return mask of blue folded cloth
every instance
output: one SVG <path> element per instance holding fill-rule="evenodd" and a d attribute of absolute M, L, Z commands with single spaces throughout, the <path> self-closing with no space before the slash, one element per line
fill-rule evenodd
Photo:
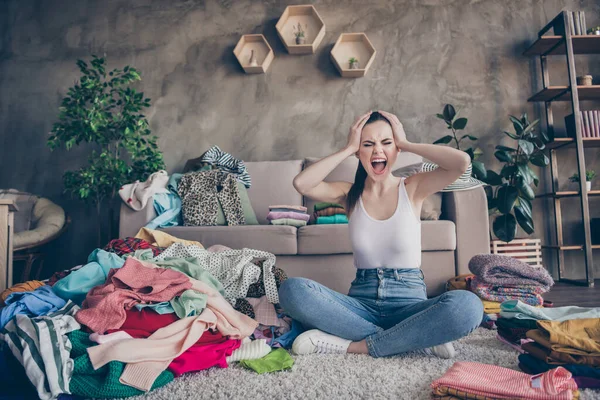
<path fill-rule="evenodd" d="M 31 292 L 19 292 L 11 293 L 5 300 L 6 307 L 0 310 L 0 330 L 17 314 L 24 314 L 31 317 L 46 315 L 62 308 L 67 302 L 55 294 L 50 286 L 44 285 Z"/>

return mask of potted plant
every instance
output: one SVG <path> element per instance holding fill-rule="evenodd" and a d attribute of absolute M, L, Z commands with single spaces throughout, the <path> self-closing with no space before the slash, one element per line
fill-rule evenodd
<path fill-rule="evenodd" d="M 447 129 L 452 130 L 452 135 L 447 135 L 433 142 L 433 144 L 448 144 L 452 142 L 454 147 L 467 153 L 471 159 L 473 171 L 473 175 L 478 179 L 484 180 L 486 174 L 486 170 L 483 162 L 477 160 L 483 153 L 480 148 L 474 146 L 466 148 L 461 148 L 461 143 L 467 139 L 473 142 L 478 141 L 477 137 L 466 133 L 459 138 L 457 136 L 459 130 L 464 130 L 469 119 L 462 117 L 458 117 L 460 110 L 456 111 L 455 107 L 450 104 L 446 104 L 441 114 L 436 114 L 436 116 L 444 121 L 447 125 Z"/>
<path fill-rule="evenodd" d="M 65 191 L 96 209 L 98 220 L 97 224 L 98 246 L 103 244 L 102 214 L 108 212 L 108 239 L 115 237 L 113 230 L 115 217 L 115 201 L 119 188 L 124 184 L 138 180 L 145 181 L 150 174 L 165 168 L 162 155 L 156 143 L 157 137 L 151 135 L 147 119 L 142 113 L 143 108 L 150 108 L 150 98 L 144 98 L 144 94 L 130 87 L 134 83 L 141 80 L 139 72 L 134 68 L 127 66 L 107 72 L 105 59 L 94 56 L 89 64 L 82 60 L 76 62 L 83 76 L 68 91 L 59 108 L 59 121 L 54 123 L 47 143 L 51 150 L 64 146 L 68 150 L 85 143 L 85 148 L 92 148 L 87 165 L 73 171 L 66 171 L 63 176 Z"/>
<path fill-rule="evenodd" d="M 293 25 L 295 40 L 297 45 L 301 45 L 306 43 L 305 32 L 302 27 L 300 22 L 298 22 L 297 26 Z M 307 28 L 307 23 L 305 26 L 306 30 Z"/>
<path fill-rule="evenodd" d="M 359 60 L 354 57 L 353 57 L 349 59 L 349 69 L 359 69 Z"/>
<path fill-rule="evenodd" d="M 591 184 L 594 179 L 596 176 L 596 172 L 593 170 L 586 170 L 585 174 L 586 178 L 586 188 L 588 192 L 591 191 Z M 576 173 L 569 177 L 570 182 L 577 183 L 579 182 L 579 175 L 580 174 Z"/>
<path fill-rule="evenodd" d="M 518 224 L 528 235 L 534 232 L 532 205 L 531 201 L 536 197 L 531 185 L 539 185 L 539 178 L 530 167 L 529 163 L 540 167 L 548 166 L 549 160 L 543 151 L 550 139 L 544 132 L 536 133 L 535 129 L 540 120 L 530 121 L 525 113 L 519 118 L 509 116 L 516 133 L 503 132 L 510 138 L 516 141 L 513 147 L 497 145 L 494 155 L 504 165 L 499 174 L 491 170 L 486 170 L 486 176 L 483 180 L 490 185 L 485 188 L 488 199 L 488 208 L 493 218 L 492 228 L 495 235 L 504 242 L 511 242 L 515 237 Z"/>
<path fill-rule="evenodd" d="M 600 35 L 600 25 L 598 26 L 588 29 L 587 33 L 589 34 L 596 35 Z"/>

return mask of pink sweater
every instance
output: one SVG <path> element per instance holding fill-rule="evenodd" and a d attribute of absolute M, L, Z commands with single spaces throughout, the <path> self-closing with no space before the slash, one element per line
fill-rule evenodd
<path fill-rule="evenodd" d="M 103 333 L 108 330 L 120 328 L 126 318 L 125 309 L 130 309 L 139 303 L 170 301 L 176 296 L 193 287 L 189 277 L 177 271 L 159 268 L 147 268 L 139 261 L 133 258 L 128 258 L 122 268 L 110 270 L 105 284 L 95 287 L 88 293 L 80 311 L 75 315 L 75 319 L 80 323 L 87 326 L 94 332 Z"/>
<path fill-rule="evenodd" d="M 310 217 L 309 214 L 290 211 L 284 212 L 274 211 L 270 211 L 267 216 L 267 220 L 273 220 L 278 219 L 287 218 L 305 221 L 308 221 Z"/>
<path fill-rule="evenodd" d="M 497 366 L 471 362 L 455 362 L 451 368 L 440 378 L 432 382 L 431 386 L 434 390 L 440 386 L 445 386 L 481 396 L 487 396 L 491 398 L 513 398 L 539 400 L 553 399 L 558 400 L 573 400 L 573 391 L 577 390 L 577 385 L 572 378 L 572 374 L 565 369 L 561 367 L 533 376 L 517 371 Z"/>

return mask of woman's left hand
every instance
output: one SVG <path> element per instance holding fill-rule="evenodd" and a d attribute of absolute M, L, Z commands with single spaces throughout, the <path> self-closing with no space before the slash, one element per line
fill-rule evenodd
<path fill-rule="evenodd" d="M 405 131 L 402 124 L 399 120 L 396 115 L 385 111 L 379 110 L 377 111 L 384 116 L 390 123 L 392 128 L 396 146 L 399 151 L 403 150 L 406 145 L 411 143 L 407 139 Z"/>

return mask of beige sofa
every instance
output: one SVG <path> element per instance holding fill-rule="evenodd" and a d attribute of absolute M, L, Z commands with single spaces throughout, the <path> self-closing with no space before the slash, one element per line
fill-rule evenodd
<path fill-rule="evenodd" d="M 288 275 L 310 278 L 342 293 L 346 293 L 355 274 L 352 251 L 348 233 L 347 225 L 309 225 L 299 228 L 289 226 L 267 225 L 268 206 L 277 204 L 306 205 L 312 213 L 313 201 L 300 195 L 293 187 L 292 180 L 305 166 L 316 159 L 283 161 L 245 162 L 253 182 L 248 194 L 260 225 L 230 226 L 171 227 L 163 230 L 180 238 L 199 241 L 207 247 L 218 243 L 233 248 L 253 248 L 271 252 L 277 256 L 277 266 L 285 270 Z M 486 196 L 481 187 L 470 190 L 442 194 L 442 214 L 440 220 L 422 221 L 422 268 L 428 288 L 428 295 L 433 296 L 443 292 L 445 283 L 449 278 L 468 272 L 468 262 L 474 254 L 489 253 L 489 231 Z M 123 204 L 120 213 L 120 237 L 132 236 L 156 215 L 151 203 L 144 210 L 136 212 Z M 354 157 L 350 157 L 338 166 L 325 180 L 336 180 L 353 181 L 358 160 Z M 394 166 L 394 170 L 419 161 L 415 156 L 402 153 Z"/>

